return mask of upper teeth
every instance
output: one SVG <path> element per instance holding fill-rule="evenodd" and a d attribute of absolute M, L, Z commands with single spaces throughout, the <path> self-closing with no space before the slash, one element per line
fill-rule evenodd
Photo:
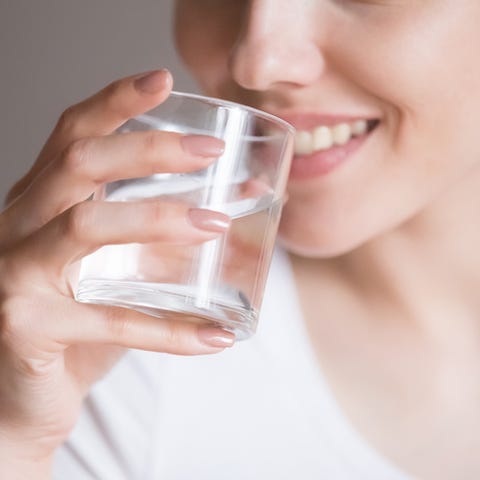
<path fill-rule="evenodd" d="M 366 133 L 368 128 L 367 120 L 357 120 L 351 123 L 340 123 L 331 127 L 325 126 L 317 126 L 314 130 L 310 131 L 301 130 L 296 132 L 295 143 L 295 154 L 300 155 L 308 155 L 315 151 L 324 150 L 328 149 L 335 145 L 344 145 L 354 136 L 362 135 Z"/>

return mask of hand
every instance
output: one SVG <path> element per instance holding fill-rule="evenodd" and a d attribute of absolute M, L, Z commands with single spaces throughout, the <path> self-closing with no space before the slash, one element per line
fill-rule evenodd
<path fill-rule="evenodd" d="M 190 211 L 186 205 L 173 207 L 158 200 L 129 203 L 86 201 L 100 184 L 122 178 L 143 176 L 158 172 L 192 171 L 207 167 L 222 152 L 223 142 L 212 137 L 186 136 L 169 132 L 138 132 L 110 135 L 127 119 L 149 110 L 166 99 L 171 91 L 172 79 L 167 71 L 157 71 L 146 76 L 126 78 L 113 83 L 95 95 L 65 111 L 29 173 L 14 186 L 7 199 L 8 205 L 0 215 L 0 451 L 7 455 L 39 460 L 46 458 L 63 442 L 75 423 L 83 399 L 92 383 L 107 372 L 126 347 L 187 355 L 219 352 L 234 342 L 233 334 L 211 327 L 194 324 L 177 318 L 159 319 L 127 309 L 76 303 L 69 279 L 81 258 L 106 244 L 180 241 L 188 245 L 210 240 L 219 235 L 219 220 L 228 227 L 228 218 L 219 213 L 202 210 Z"/>

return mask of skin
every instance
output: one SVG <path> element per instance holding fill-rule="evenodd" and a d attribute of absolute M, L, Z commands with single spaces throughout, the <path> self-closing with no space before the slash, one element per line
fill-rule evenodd
<path fill-rule="evenodd" d="M 338 400 L 355 427 L 372 445 L 402 468 L 424 479 L 478 478 L 480 367 L 480 305 L 478 301 L 480 232 L 475 222 L 480 188 L 478 128 L 480 62 L 478 56 L 480 4 L 472 0 L 296 0 L 178 0 L 176 21 L 178 50 L 206 93 L 242 102 L 279 114 L 293 109 L 380 117 L 382 124 L 353 160 L 327 177 L 291 182 L 281 226 L 281 240 L 289 250 L 312 346 Z M 173 167 L 147 153 L 152 140 L 129 137 L 130 149 L 120 172 L 108 163 L 127 148 L 107 136 L 125 119 L 150 109 L 167 96 L 172 83 L 168 75 L 153 93 L 138 92 L 133 78 L 123 79 L 88 100 L 66 111 L 31 171 L 10 192 L 7 209 L 0 215 L 0 463 L 8 478 L 48 478 L 52 454 L 71 429 L 90 385 L 110 368 L 125 347 L 189 354 L 221 351 L 200 341 L 198 326 L 178 321 L 161 323 L 146 316 L 118 309 L 75 304 L 68 282 L 80 257 L 103 243 L 141 241 L 137 234 L 150 224 L 143 241 L 164 241 L 173 224 L 183 226 L 184 242 L 196 243 L 214 235 L 185 224 L 186 212 L 168 213 L 160 206 L 137 205 L 128 212 L 118 206 L 92 205 L 86 209 L 82 202 L 99 182 L 130 170 L 139 157 L 153 160 L 144 168 L 168 171 Z M 183 157 L 177 139 L 163 136 L 157 143 Z M 215 160 L 193 156 L 187 164 L 191 169 Z M 132 232 L 125 232 L 119 216 L 132 218 Z"/>
<path fill-rule="evenodd" d="M 339 113 L 379 118 L 382 124 L 354 158 L 326 177 L 290 181 L 279 236 L 289 251 L 311 344 L 337 398 L 353 425 L 376 449 L 401 468 L 423 479 L 479 478 L 480 415 L 477 402 L 480 397 L 480 303 L 478 299 L 480 229 L 476 220 L 480 194 L 480 145 L 478 137 L 480 63 L 478 59 L 480 3 L 469 0 L 287 1 L 280 0 L 177 0 L 176 44 L 184 61 L 207 94 L 246 103 L 279 115 L 291 112 Z"/>
<path fill-rule="evenodd" d="M 150 109 L 164 100 L 171 90 L 172 80 L 169 72 L 153 72 L 146 91 L 137 81 L 140 75 L 119 80 L 85 101 L 66 110 L 29 173 L 16 184 L 8 195 L 6 208 L 0 215 L 0 460 L 2 477 L 20 479 L 49 478 L 53 454 L 74 426 L 83 400 L 92 384 L 109 370 L 127 348 L 133 348 L 186 355 L 217 353 L 233 343 L 233 334 L 207 326 L 198 325 L 181 318 L 157 318 L 120 308 L 80 304 L 74 301 L 71 280 L 77 276 L 79 259 L 103 245 L 113 243 L 143 243 L 168 244 L 173 241 L 192 246 L 220 235 L 191 221 L 186 206 L 166 204 L 158 200 L 128 204 L 93 201 L 84 202 L 96 189 L 99 184 L 123 177 L 148 175 L 155 172 L 193 171 L 206 166 L 215 160 L 200 149 L 185 148 L 185 137 L 170 133 L 137 133 L 115 136 L 109 135 L 127 119 Z M 214 142 L 218 146 L 218 139 L 204 139 L 202 144 Z"/>

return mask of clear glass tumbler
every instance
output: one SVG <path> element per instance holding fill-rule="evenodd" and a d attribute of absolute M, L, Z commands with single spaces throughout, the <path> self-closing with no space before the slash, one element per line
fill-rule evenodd
<path fill-rule="evenodd" d="M 184 202 L 192 207 L 219 211 L 231 216 L 232 222 L 228 232 L 215 239 L 198 245 L 130 244 L 104 246 L 82 260 L 76 299 L 82 302 L 114 305 L 136 309 L 158 317 L 181 316 L 190 321 L 214 323 L 234 332 L 238 339 L 246 339 L 255 332 L 265 284 L 274 246 L 292 154 L 294 130 L 289 124 L 269 114 L 238 104 L 195 95 L 173 92 L 165 102 L 153 110 L 125 123 L 117 133 L 154 129 L 189 134 L 211 135 L 223 139 L 226 147 L 223 155 L 208 168 L 185 174 L 157 174 L 144 178 L 128 179 L 106 184 L 95 193 L 95 199 L 109 201 L 130 201 L 153 198 Z"/>

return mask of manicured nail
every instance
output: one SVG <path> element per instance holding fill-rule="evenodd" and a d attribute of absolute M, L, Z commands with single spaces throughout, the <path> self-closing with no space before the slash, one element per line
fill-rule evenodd
<path fill-rule="evenodd" d="M 207 157 L 219 157 L 224 153 L 225 147 L 224 141 L 215 137 L 203 135 L 186 135 L 180 138 L 181 144 L 184 151 L 190 154 Z"/>
<path fill-rule="evenodd" d="M 193 226 L 199 229 L 211 232 L 222 233 L 226 231 L 229 227 L 231 222 L 230 217 L 220 212 L 206 209 L 196 208 L 191 208 L 188 213 L 188 218 Z"/>
<path fill-rule="evenodd" d="M 200 327 L 198 331 L 198 336 L 201 342 L 211 347 L 225 348 L 233 346 L 235 342 L 236 338 L 234 334 L 225 330 L 221 328 L 215 327 Z"/>
<path fill-rule="evenodd" d="M 157 70 L 146 74 L 135 80 L 134 85 L 137 90 L 143 93 L 153 94 L 157 93 L 166 88 L 169 75 L 169 71 L 165 69 Z"/>

